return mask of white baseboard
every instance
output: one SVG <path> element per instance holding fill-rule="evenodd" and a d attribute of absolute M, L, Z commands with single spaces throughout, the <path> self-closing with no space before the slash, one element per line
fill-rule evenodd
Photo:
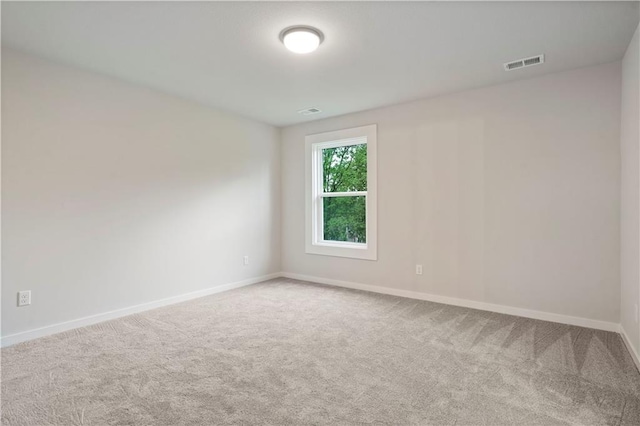
<path fill-rule="evenodd" d="M 640 356 L 638 352 L 631 342 L 628 335 L 626 331 L 622 325 L 620 327 L 620 333 L 625 344 L 631 356 L 635 363 L 635 364 L 639 371 L 640 371 Z"/>
<path fill-rule="evenodd" d="M 280 272 L 217 286 L 206 289 L 167 298 L 98 314 L 39 328 L 5 336 L 0 339 L 0 347 L 6 347 L 18 343 L 78 328 L 83 327 L 137 313 L 194 299 L 230 290 L 254 284 L 271 279 L 282 277 Z"/>
<path fill-rule="evenodd" d="M 463 299 L 418 292 L 337 280 L 299 274 L 286 272 L 282 272 L 282 277 L 325 284 L 335 286 L 403 297 L 481 310 L 553 322 L 590 328 L 607 331 L 620 332 L 620 325 L 616 323 L 571 316 L 527 309 Z"/>
<path fill-rule="evenodd" d="M 0 339 L 0 347 L 5 347 L 18 343 L 54 334 L 153 309 L 218 293 L 254 284 L 271 279 L 282 277 L 377 293 L 428 301 L 445 304 L 524 317 L 621 333 L 639 369 L 640 365 L 638 354 L 629 341 L 628 337 L 619 324 L 610 322 L 589 319 L 488 303 L 412 291 L 330 279 L 287 272 L 269 274 L 241 281 L 222 285 L 202 290 L 116 310 L 90 316 L 5 336 Z"/>

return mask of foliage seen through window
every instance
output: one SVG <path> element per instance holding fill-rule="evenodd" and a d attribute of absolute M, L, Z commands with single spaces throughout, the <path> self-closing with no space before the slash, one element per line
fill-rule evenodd
<path fill-rule="evenodd" d="M 363 191 L 367 191 L 367 144 L 362 144 L 323 149 L 322 153 L 323 167 L 323 189 L 325 193 Z M 324 235 L 324 241 L 338 241 L 362 243 L 366 243 L 366 195 L 330 197 L 323 197 Z"/>

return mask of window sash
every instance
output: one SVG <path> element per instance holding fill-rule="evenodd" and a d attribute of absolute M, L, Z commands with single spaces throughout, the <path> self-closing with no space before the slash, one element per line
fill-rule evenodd
<path fill-rule="evenodd" d="M 312 243 L 314 245 L 326 245 L 340 247 L 362 249 L 367 249 L 367 243 L 360 243 L 326 240 L 324 236 L 324 222 L 323 199 L 334 197 L 349 197 L 364 196 L 366 204 L 367 191 L 326 192 L 324 192 L 323 181 L 324 183 L 324 174 L 322 158 L 322 151 L 325 149 L 363 144 L 368 146 L 366 137 L 360 137 L 335 141 L 314 143 L 312 146 L 313 164 L 312 174 L 313 186 L 315 194 L 313 198 L 315 204 L 313 221 L 315 222 L 314 237 Z M 365 227 L 366 242 L 369 236 L 368 222 Z M 367 159 L 367 175 L 369 170 Z"/>
<path fill-rule="evenodd" d="M 329 245 L 339 247 L 343 247 L 363 249 L 367 249 L 367 243 L 361 243 L 342 241 L 326 240 L 324 236 L 324 211 L 323 198 L 343 197 L 352 196 L 350 197 L 365 196 L 365 206 L 367 196 L 366 191 L 361 191 L 355 192 L 327 193 L 319 194 L 315 199 L 316 238 L 313 244 Z M 365 226 L 365 236 L 368 242 L 369 232 L 368 226 Z"/>

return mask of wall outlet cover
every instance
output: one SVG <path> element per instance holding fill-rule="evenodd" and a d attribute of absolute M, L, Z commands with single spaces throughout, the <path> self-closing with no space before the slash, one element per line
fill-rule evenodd
<path fill-rule="evenodd" d="M 31 304 L 31 291 L 22 291 L 18 292 L 18 306 L 26 306 Z"/>

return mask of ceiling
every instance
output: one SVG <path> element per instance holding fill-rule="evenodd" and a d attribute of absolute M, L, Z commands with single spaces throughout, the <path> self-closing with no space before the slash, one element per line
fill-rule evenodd
<path fill-rule="evenodd" d="M 621 59 L 639 21 L 638 2 L 448 2 L 428 3 L 406 2 L 81 2 L 2 2 L 2 45 L 109 75 L 279 126 L 283 126 L 461 90 L 496 84 Z M 317 51 L 308 55 L 296 55 L 286 50 L 278 39 L 281 29 L 297 24 L 311 25 L 324 31 L 325 40 Z M 503 71 L 502 63 L 542 53 L 546 54 L 546 64 L 509 72 Z M 316 106 L 324 112 L 311 116 L 301 116 L 297 110 Z"/>

